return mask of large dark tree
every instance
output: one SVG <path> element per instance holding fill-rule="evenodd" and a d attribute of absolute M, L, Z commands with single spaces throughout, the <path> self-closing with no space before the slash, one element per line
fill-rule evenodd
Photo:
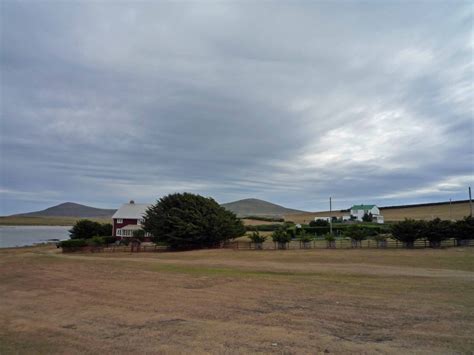
<path fill-rule="evenodd" d="M 215 200 L 190 193 L 178 193 L 165 196 L 147 210 L 144 219 L 143 229 L 152 235 L 155 242 L 167 243 L 171 247 L 177 249 L 206 247 L 215 245 L 222 241 L 238 237 L 244 234 L 245 230 L 242 222 L 237 218 L 235 214 L 221 207 Z"/>

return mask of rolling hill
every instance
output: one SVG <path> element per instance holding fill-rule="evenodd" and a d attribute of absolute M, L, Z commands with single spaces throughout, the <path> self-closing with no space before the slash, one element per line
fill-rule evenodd
<path fill-rule="evenodd" d="M 228 203 L 221 204 L 221 206 L 233 212 L 240 217 L 251 216 L 282 217 L 283 215 L 297 213 L 304 213 L 304 211 L 286 208 L 282 206 L 265 201 L 253 198 L 249 198 Z"/>
<path fill-rule="evenodd" d="M 64 217 L 87 218 L 109 218 L 115 213 L 116 209 L 101 209 L 75 203 L 70 202 L 66 202 L 40 211 L 30 212 L 31 213 L 18 214 L 10 217 Z"/>

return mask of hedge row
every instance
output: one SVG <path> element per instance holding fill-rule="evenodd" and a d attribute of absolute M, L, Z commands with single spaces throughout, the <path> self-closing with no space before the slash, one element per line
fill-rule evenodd
<path fill-rule="evenodd" d="M 59 247 L 64 248 L 68 248 L 72 249 L 84 247 L 89 246 L 102 246 L 115 243 L 119 238 L 110 236 L 101 237 L 97 235 L 96 237 L 85 239 L 71 239 L 62 241 L 59 243 Z"/>
<path fill-rule="evenodd" d="M 241 218 L 242 219 L 259 220 L 269 222 L 283 222 L 285 221 L 284 218 L 271 217 L 257 216 L 246 216 Z"/>

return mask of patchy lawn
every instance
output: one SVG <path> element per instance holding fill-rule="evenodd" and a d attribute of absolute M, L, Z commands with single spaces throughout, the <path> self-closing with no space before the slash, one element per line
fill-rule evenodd
<path fill-rule="evenodd" d="M 386 353 L 424 353 L 469 352 L 474 350 L 474 249 L 418 250 L 319 250 L 261 251 L 207 250 L 175 253 L 107 254 L 58 254 L 55 248 L 40 247 L 4 250 L 0 253 L 0 353 L 149 352 L 174 353 L 255 353 L 379 352 Z"/>

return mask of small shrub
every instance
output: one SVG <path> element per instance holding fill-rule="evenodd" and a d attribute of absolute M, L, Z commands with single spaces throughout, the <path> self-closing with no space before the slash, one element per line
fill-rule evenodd
<path fill-rule="evenodd" d="M 285 229 L 281 228 L 279 229 L 278 229 L 272 233 L 272 240 L 275 242 L 283 243 L 287 243 L 291 241 L 291 236 L 287 233 Z"/>
<path fill-rule="evenodd" d="M 376 235 L 372 238 L 376 241 L 386 241 L 387 239 L 387 235 L 385 234 L 378 234 Z"/>
<path fill-rule="evenodd" d="M 326 240 L 327 244 L 327 248 L 335 248 L 336 246 L 335 238 L 331 233 L 330 235 L 329 233 L 325 235 L 324 238 Z"/>
<path fill-rule="evenodd" d="M 254 231 L 248 238 L 254 243 L 259 244 L 264 243 L 267 238 L 266 236 L 262 236 L 258 231 Z"/>
<path fill-rule="evenodd" d="M 303 230 L 298 239 L 299 239 L 300 242 L 307 243 L 311 242 L 313 239 L 313 237 L 312 236 L 305 233 L 304 230 Z"/>
<path fill-rule="evenodd" d="M 134 238 L 139 240 L 140 241 L 144 241 L 145 239 L 145 231 L 142 229 L 138 229 L 140 230 L 134 230 L 133 232 L 133 236 Z"/>
<path fill-rule="evenodd" d="M 86 241 L 88 245 L 98 247 L 98 246 L 102 246 L 106 243 L 105 242 L 104 238 L 97 236 L 94 237 L 87 240 Z"/>
<path fill-rule="evenodd" d="M 373 239 L 376 241 L 377 247 L 382 248 L 388 247 L 387 246 L 387 235 L 383 234 L 378 234 L 373 237 Z"/>
<path fill-rule="evenodd" d="M 81 248 L 87 246 L 87 244 L 86 240 L 82 239 L 68 239 L 70 240 L 65 240 L 60 242 L 59 245 L 62 248 L 68 249 L 72 249 Z"/>
<path fill-rule="evenodd" d="M 324 237 L 325 240 L 331 242 L 335 241 L 336 240 L 334 236 L 331 234 L 326 234 Z"/>
<path fill-rule="evenodd" d="M 362 216 L 362 221 L 365 222 L 372 222 L 373 220 L 373 218 L 372 213 L 368 212 L 370 213 L 365 213 L 363 217 Z"/>
<path fill-rule="evenodd" d="M 346 230 L 344 234 L 348 237 L 354 241 L 355 241 L 359 242 L 366 239 L 367 234 L 366 230 L 358 225 L 350 225 Z"/>
<path fill-rule="evenodd" d="M 272 240 L 277 243 L 278 243 L 278 248 L 280 249 L 284 249 L 286 248 L 286 244 L 290 242 L 291 240 L 291 236 L 289 233 L 288 234 L 284 228 L 279 228 L 281 229 L 278 229 L 272 233 Z"/>
<path fill-rule="evenodd" d="M 117 237 L 111 236 L 105 236 L 103 237 L 102 237 L 104 241 L 104 244 L 107 245 L 115 243 L 118 239 Z"/>
<path fill-rule="evenodd" d="M 329 222 L 325 220 L 319 219 L 318 220 L 314 220 L 309 223 L 309 226 L 312 227 L 327 227 L 329 226 Z"/>

